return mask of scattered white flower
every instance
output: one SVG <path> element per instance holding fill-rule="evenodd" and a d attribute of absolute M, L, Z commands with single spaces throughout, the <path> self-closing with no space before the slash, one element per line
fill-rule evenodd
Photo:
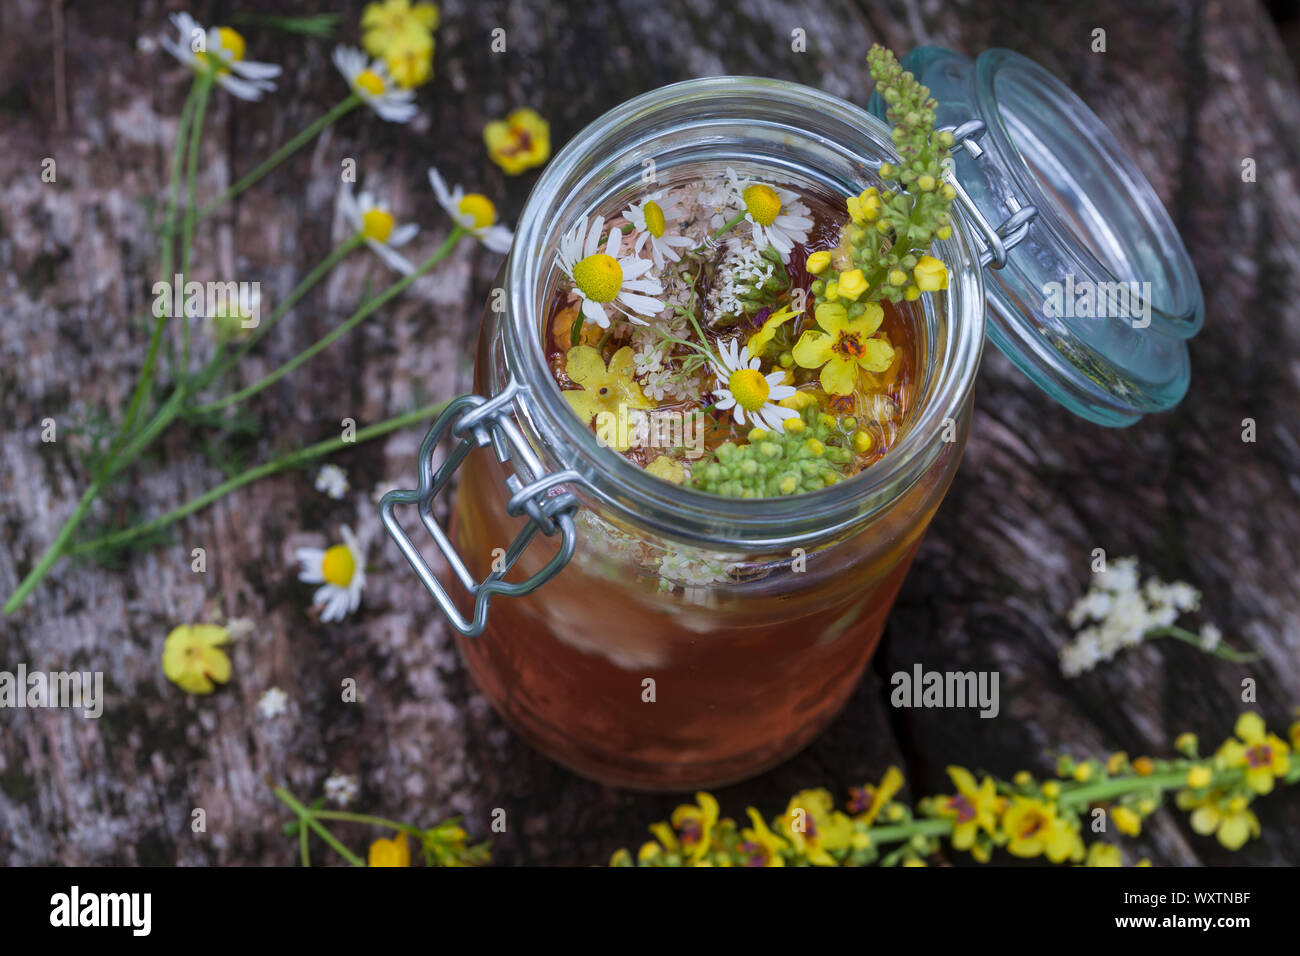
<path fill-rule="evenodd" d="M 1199 632 L 1202 648 L 1207 651 L 1212 652 L 1216 650 L 1220 644 L 1222 639 L 1222 632 L 1215 624 L 1206 622 L 1201 628 Z"/>
<path fill-rule="evenodd" d="M 506 227 L 496 224 L 497 213 L 493 202 L 482 194 L 474 193 L 466 194 L 460 185 L 451 190 L 436 169 L 431 166 L 427 173 L 439 203 L 453 219 L 490 250 L 502 254 L 508 253 L 513 241 L 513 233 Z"/>
<path fill-rule="evenodd" d="M 576 291 L 582 301 L 581 310 L 584 317 L 603 329 L 609 328 L 610 318 L 605 308 L 607 304 L 636 324 L 647 324 L 641 316 L 653 316 L 664 310 L 664 303 L 653 296 L 663 295 L 663 287 L 656 277 L 642 278 L 652 267 L 652 261 L 631 256 L 618 257 L 623 236 L 620 229 L 612 229 L 602 252 L 600 242 L 605 217 L 597 216 L 589 222 L 585 214 L 561 240 L 558 260 L 560 267 L 574 282 Z"/>
<path fill-rule="evenodd" d="M 418 232 L 418 227 L 414 224 L 395 225 L 395 219 L 387 205 L 379 201 L 370 192 L 363 192 L 358 196 L 354 194 L 350 184 L 345 183 L 340 197 L 341 211 L 349 226 L 363 237 L 366 244 L 391 268 L 400 273 L 408 275 L 414 272 L 414 266 L 395 250 L 407 244 Z"/>
<path fill-rule="evenodd" d="M 321 621 L 325 623 L 340 620 L 347 614 L 355 611 L 359 605 L 365 581 L 365 554 L 360 542 L 347 525 L 341 527 L 342 542 L 326 549 L 302 548 L 297 551 L 297 559 L 301 566 L 299 578 L 302 582 L 320 585 L 313 597 L 313 604 L 322 609 Z"/>
<path fill-rule="evenodd" d="M 271 687 L 262 694 L 258 702 L 258 710 L 264 719 L 269 720 L 286 713 L 288 697 L 284 691 L 277 687 Z"/>
<path fill-rule="evenodd" d="M 227 632 L 232 640 L 237 640 L 245 638 L 251 635 L 254 630 L 254 622 L 249 618 L 244 617 L 242 618 L 232 618 L 227 621 L 225 627 Z"/>
<path fill-rule="evenodd" d="M 358 49 L 346 46 L 338 46 L 332 56 L 332 60 L 353 91 L 382 118 L 391 122 L 406 123 L 418 113 L 414 90 L 402 87 L 393 80 L 383 60 L 376 59 L 369 63 L 365 53 Z"/>
<path fill-rule="evenodd" d="M 324 790 L 326 798 L 334 802 L 341 807 L 346 807 L 355 799 L 359 792 L 359 788 L 356 775 L 347 775 L 336 771 L 324 781 Z"/>
<path fill-rule="evenodd" d="M 228 27 L 216 27 L 205 30 L 188 13 L 180 12 L 170 17 L 179 35 L 176 41 L 163 36 L 160 41 L 162 47 L 184 64 L 197 72 L 205 72 L 211 64 L 216 68 L 215 81 L 235 97 L 251 101 L 259 100 L 263 93 L 275 89 L 271 79 L 281 74 L 281 67 L 271 64 L 244 60 L 245 41 L 241 34 Z"/>
<path fill-rule="evenodd" d="M 351 488 L 345 470 L 335 464 L 329 463 L 322 466 L 315 479 L 315 486 L 316 490 L 335 500 L 342 500 Z"/>
<path fill-rule="evenodd" d="M 715 407 L 719 410 L 731 410 L 737 424 L 744 426 L 749 422 L 776 431 L 784 431 L 784 421 L 798 416 L 798 411 L 776 404 L 781 400 L 794 395 L 796 388 L 783 384 L 786 373 L 780 368 L 765 377 L 759 370 L 760 358 L 750 356 L 747 345 L 738 347 L 735 338 L 718 342 L 718 357 L 710 362 L 717 377 L 717 385 L 713 390 L 718 399 Z"/>
<path fill-rule="evenodd" d="M 663 270 L 665 260 L 677 263 L 682 255 L 676 250 L 695 246 L 694 241 L 687 236 L 667 234 L 668 226 L 679 218 L 680 199 L 676 197 L 667 198 L 667 190 L 659 190 L 624 211 L 623 216 L 631 222 L 638 235 L 633 251 L 639 256 L 644 246 L 649 244 L 652 259 L 657 269 Z"/>

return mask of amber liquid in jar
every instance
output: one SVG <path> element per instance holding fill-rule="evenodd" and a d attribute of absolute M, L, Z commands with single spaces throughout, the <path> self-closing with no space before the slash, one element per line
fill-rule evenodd
<path fill-rule="evenodd" d="M 752 775 L 792 754 L 823 730 L 848 699 L 879 639 L 885 622 L 940 493 L 914 487 L 873 526 L 814 546 L 805 555 L 681 551 L 704 571 L 685 585 L 660 574 L 677 547 L 637 527 L 636 522 L 581 509 L 576 557 L 560 574 L 532 595 L 494 602 L 484 635 L 458 639 L 469 670 L 513 730 L 558 762 L 584 775 L 618 786 L 678 790 L 722 784 Z M 910 306 L 884 304 L 883 331 L 897 352 L 892 367 L 871 379 L 871 393 L 846 397 L 842 414 L 854 414 L 875 440 L 852 466 L 864 470 L 884 456 L 904 426 L 918 381 L 922 324 Z M 504 468 L 492 455 L 479 452 L 465 462 L 452 529 L 458 549 L 477 578 L 488 574 L 494 549 L 506 548 L 523 523 L 505 514 Z M 810 252 L 836 247 L 844 220 L 842 198 L 803 190 L 816 225 L 790 255 L 787 267 L 792 285 L 807 291 L 813 279 L 802 266 Z M 559 387 L 566 387 L 563 356 L 576 309 L 567 294 L 555 292 L 540 333 Z M 509 578 L 518 581 L 540 569 L 555 551 L 555 544 L 539 536 Z M 709 449 L 746 430 L 730 426 L 725 415 L 706 433 Z M 812 327 L 812 297 L 798 328 Z M 624 454 L 642 466 L 646 454 L 635 447 Z M 479 375 L 489 341 L 480 342 Z M 605 357 L 621 343 L 606 340 Z"/>

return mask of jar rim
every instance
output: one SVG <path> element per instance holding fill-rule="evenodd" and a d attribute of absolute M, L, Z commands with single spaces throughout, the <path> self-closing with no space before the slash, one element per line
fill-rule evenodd
<path fill-rule="evenodd" d="M 883 161 L 897 162 L 888 127 L 862 108 L 818 89 L 762 77 L 723 76 L 690 80 L 658 88 L 615 107 L 581 130 L 548 164 L 525 204 L 506 265 L 505 370 L 519 385 L 516 413 L 530 440 L 556 467 L 576 472 L 585 487 L 574 492 L 664 536 L 713 549 L 777 550 L 832 539 L 873 519 L 917 483 L 953 439 L 946 425 L 959 421 L 977 371 L 985 337 L 984 282 L 975 245 L 964 221 L 954 216 L 952 237 L 935 243 L 936 253 L 950 268 L 949 290 L 921 298 L 929 353 L 917 400 L 896 444 L 881 459 L 851 479 L 823 489 L 786 498 L 741 499 L 719 496 L 659 479 L 599 443 L 593 432 L 573 414 L 554 378 L 543 348 L 544 294 L 559 236 L 589 209 L 571 208 L 582 190 L 596 178 L 628 180 L 639 175 L 646 144 L 669 131 L 715 138 L 726 122 L 768 127 L 852 157 L 857 167 L 858 191 Z"/>

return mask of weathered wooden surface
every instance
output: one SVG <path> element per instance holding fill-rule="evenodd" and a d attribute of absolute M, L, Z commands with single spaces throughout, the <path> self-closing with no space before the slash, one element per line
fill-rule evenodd
<path fill-rule="evenodd" d="M 902 51 L 926 41 L 973 53 L 997 44 L 1037 57 L 1073 85 L 1135 155 L 1181 227 L 1206 289 L 1207 325 L 1192 347 L 1193 388 L 1179 410 L 1119 432 L 1088 426 L 1046 401 L 996 352 L 986 357 L 967 459 L 905 586 L 880 655 L 846 713 L 812 748 L 773 772 L 719 794 L 728 813 L 752 803 L 774 813 L 802 786 L 846 787 L 902 762 L 914 794 L 944 787 L 943 767 L 954 760 L 1002 773 L 1051 767 L 1048 751 L 1166 753 L 1180 729 L 1217 741 L 1232 726 L 1242 677 L 1254 676 L 1269 723 L 1283 725 L 1300 699 L 1300 308 L 1300 107 L 1295 70 L 1259 4 L 1113 1 L 1077 4 L 773 2 L 583 4 L 581 16 L 529 4 L 448 2 L 438 38 L 437 80 L 419 93 L 424 117 L 408 129 L 357 113 L 200 231 L 195 276 L 261 280 L 274 302 L 338 239 L 334 190 L 343 157 L 384 178 L 396 208 L 425 224 L 415 254 L 431 250 L 445 229 L 423 174 L 428 164 L 502 198 L 507 219 L 518 213 L 534 175 L 507 180 L 487 163 L 478 134 L 485 120 L 526 102 L 551 119 L 556 146 L 617 101 L 667 82 L 720 72 L 768 74 L 814 84 L 863 103 L 869 87 L 862 55 L 874 40 Z M 269 479 L 182 523 L 173 544 L 136 554 L 122 569 L 62 564 L 18 615 L 0 622 L 0 669 L 104 669 L 111 696 L 102 719 L 31 710 L 0 712 L 0 863 L 292 863 L 268 777 L 313 796 L 333 768 L 358 774 L 362 810 L 428 822 L 458 812 L 483 836 L 493 808 L 506 808 L 511 829 L 495 841 L 500 863 L 601 862 L 677 801 L 610 791 L 559 770 L 506 732 L 465 676 L 445 628 L 379 528 L 369 492 L 380 482 L 410 480 L 419 428 L 340 455 L 355 492 L 339 504 L 312 490 L 310 472 Z M 69 3 L 64 17 L 68 126 L 57 129 L 48 3 L 24 0 L 0 6 L 0 393 L 5 411 L 0 489 L 0 590 L 7 594 L 53 536 L 86 482 L 66 426 L 95 408 L 120 414 L 141 356 L 157 251 L 143 199 L 158 201 L 187 76 L 162 53 L 137 51 L 137 37 L 165 29 L 165 4 Z M 466 250 L 347 340 L 248 405 L 263 431 L 237 448 L 247 461 L 261 461 L 281 446 L 333 436 L 344 416 L 364 424 L 469 386 L 467 348 L 498 257 Z M 1060 677 L 1055 654 L 1068 635 L 1062 613 L 1085 585 L 1089 551 L 1139 555 L 1148 569 L 1197 583 L 1211 619 L 1264 655 L 1248 669 L 1214 661 L 1181 644 L 1147 645 L 1074 682 Z M 280 91 L 259 105 L 215 96 L 200 190 L 210 196 L 342 95 L 325 42 L 250 30 L 250 56 L 288 65 Z M 318 626 L 306 614 L 311 589 L 296 583 L 292 552 L 346 521 L 374 542 L 363 612 L 340 625 Z M 1154 819 L 1134 848 L 1157 863 L 1297 863 L 1300 799 L 1280 793 L 1257 804 L 1265 836 L 1232 857 L 1167 811 Z M 255 633 L 235 649 L 232 684 L 205 700 L 184 695 L 164 679 L 157 661 L 170 626 L 214 611 L 255 621 Z M 92 526 L 126 509 L 153 514 L 222 480 L 192 433 L 179 428 L 95 508 Z M 915 664 L 1001 671 L 1002 717 L 890 709 L 887 675 Z M 346 315 L 366 285 L 387 281 L 374 257 L 356 254 L 278 329 L 244 375 L 249 382 Z M 273 684 L 290 695 L 289 715 L 264 722 L 255 702 Z M 50 415 L 66 427 L 58 444 L 41 444 L 38 423 Z M 342 678 L 356 678 L 365 702 L 340 703 Z M 509 54 L 488 53 L 490 30 L 506 27 Z M 208 574 L 190 571 L 190 548 L 207 548 Z M 57 159 L 58 184 L 40 183 L 41 158 Z M 1089 52 L 1093 28 L 1107 29 L 1109 53 Z M 193 807 L 207 810 L 208 833 L 190 833 Z M 791 29 L 807 30 L 808 53 L 790 52 Z M 191 11 L 207 22 L 229 10 L 204 2 Z M 1258 182 L 1240 181 L 1242 157 L 1257 160 Z M 1244 417 L 1258 421 L 1257 443 L 1239 440 Z M 343 35 L 355 39 L 352 3 Z"/>

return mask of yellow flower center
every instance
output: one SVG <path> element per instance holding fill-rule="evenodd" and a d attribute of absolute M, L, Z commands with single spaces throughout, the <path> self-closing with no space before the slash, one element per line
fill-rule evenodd
<path fill-rule="evenodd" d="M 356 87 L 374 96 L 383 95 L 385 88 L 384 80 L 376 73 L 369 69 L 365 69 L 356 78 L 355 83 Z"/>
<path fill-rule="evenodd" d="M 458 211 L 471 217 L 474 228 L 483 228 L 491 225 L 495 220 L 496 214 L 494 204 L 485 196 L 481 194 L 468 194 L 461 199 L 458 205 Z"/>
<path fill-rule="evenodd" d="M 756 369 L 744 368 L 731 373 L 728 382 L 728 387 L 739 405 L 745 410 L 752 412 L 761 409 L 767 401 L 770 393 L 770 386 L 762 374 Z"/>
<path fill-rule="evenodd" d="M 350 549 L 343 545 L 335 545 L 326 550 L 322 563 L 322 574 L 326 582 L 345 589 L 351 582 L 355 569 L 355 560 Z"/>
<path fill-rule="evenodd" d="M 753 184 L 743 190 L 742 197 L 748 212 L 755 222 L 763 226 L 771 225 L 780 212 L 781 206 L 779 197 L 772 187 L 762 184 Z"/>
<path fill-rule="evenodd" d="M 655 238 L 662 238 L 666 229 L 666 220 L 662 209 L 656 201 L 650 201 L 645 204 L 643 211 L 647 230 Z"/>
<path fill-rule="evenodd" d="M 362 217 L 362 233 L 365 238 L 372 239 L 382 243 L 386 241 L 394 228 L 394 218 L 391 213 L 381 209 L 374 208 L 366 211 Z"/>
<path fill-rule="evenodd" d="M 241 34 L 231 28 L 222 26 L 218 28 L 218 34 L 222 50 L 228 52 L 231 60 L 240 61 L 244 58 L 246 47 L 245 41 Z"/>
<path fill-rule="evenodd" d="M 623 272 L 618 260 L 605 253 L 596 253 L 581 260 L 573 267 L 573 279 L 582 293 L 589 299 L 595 302 L 602 303 L 613 301 L 618 295 L 623 283 Z"/>

